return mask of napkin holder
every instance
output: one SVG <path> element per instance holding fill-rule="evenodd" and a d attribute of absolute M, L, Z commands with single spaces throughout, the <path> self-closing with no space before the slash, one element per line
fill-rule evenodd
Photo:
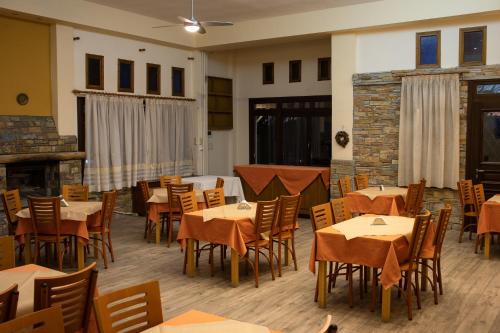
<path fill-rule="evenodd" d="M 385 219 L 381 217 L 377 217 L 373 220 L 372 225 L 385 225 L 387 224 L 385 220 L 383 220 Z"/>
<path fill-rule="evenodd" d="M 249 210 L 251 209 L 251 205 L 245 200 L 244 200 L 240 202 L 237 207 L 238 210 Z"/>
<path fill-rule="evenodd" d="M 384 191 L 384 185 L 379 185 L 379 189 L 380 191 Z"/>
<path fill-rule="evenodd" d="M 69 207 L 69 205 L 67 201 L 61 196 L 63 195 L 59 196 L 60 198 L 61 203 L 61 207 Z"/>

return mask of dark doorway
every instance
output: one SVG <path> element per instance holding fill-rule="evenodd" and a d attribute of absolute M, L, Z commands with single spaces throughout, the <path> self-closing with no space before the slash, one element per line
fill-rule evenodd
<path fill-rule="evenodd" d="M 288 97 L 270 98 L 257 98 L 249 100 L 250 163 L 267 164 L 301 165 L 308 166 L 329 166 L 331 159 L 331 135 L 332 131 L 331 114 L 331 95 L 323 96 Z"/>
<path fill-rule="evenodd" d="M 500 79 L 488 80 L 473 81 L 469 82 L 469 87 L 467 145 L 467 178 L 471 179 L 476 183 L 482 183 L 487 197 L 500 193 Z"/>

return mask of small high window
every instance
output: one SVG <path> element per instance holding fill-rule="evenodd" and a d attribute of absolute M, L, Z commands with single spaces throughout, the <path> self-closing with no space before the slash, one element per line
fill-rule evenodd
<path fill-rule="evenodd" d="M 301 60 L 293 60 L 289 62 L 289 81 L 290 83 L 297 82 L 301 82 Z"/>
<path fill-rule="evenodd" d="M 103 72 L 104 62 L 104 57 L 100 55 L 86 54 L 86 89 L 93 89 L 104 90 L 104 76 Z"/>
<path fill-rule="evenodd" d="M 479 27 L 465 28 L 460 29 L 460 65 L 486 65 L 486 34 L 487 30 L 486 26 Z"/>
<path fill-rule="evenodd" d="M 147 66 L 147 94 L 151 94 L 160 95 L 161 93 L 161 66 L 157 64 L 152 64 L 148 63 Z"/>
<path fill-rule="evenodd" d="M 127 92 L 134 93 L 134 62 L 128 60 L 118 59 L 118 92 Z"/>
<path fill-rule="evenodd" d="M 274 84 L 274 63 L 264 63 L 263 66 L 263 84 Z"/>
<path fill-rule="evenodd" d="M 318 61 L 318 81 L 331 80 L 331 58 L 329 57 L 327 58 L 319 58 Z"/>
<path fill-rule="evenodd" d="M 184 68 L 182 68 L 172 67 L 172 96 L 185 96 L 184 81 Z"/>
<path fill-rule="evenodd" d="M 440 31 L 434 31 L 430 32 L 422 32 L 416 34 L 416 68 L 425 68 L 440 67 L 441 64 L 440 53 L 441 44 L 440 39 L 441 34 Z"/>

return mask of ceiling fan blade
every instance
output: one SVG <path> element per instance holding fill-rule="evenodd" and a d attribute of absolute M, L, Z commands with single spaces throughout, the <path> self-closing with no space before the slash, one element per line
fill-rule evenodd
<path fill-rule="evenodd" d="M 206 32 L 205 28 L 200 24 L 199 26 L 200 30 L 199 28 L 198 33 L 203 34 L 207 33 Z"/>
<path fill-rule="evenodd" d="M 171 24 L 171 25 L 155 26 L 151 28 L 161 28 L 172 27 L 181 26 L 184 24 Z"/>
<path fill-rule="evenodd" d="M 231 22 L 217 21 L 201 21 L 200 23 L 205 25 L 206 26 L 230 26 L 235 25 Z"/>
<path fill-rule="evenodd" d="M 176 17 L 181 21 L 185 23 L 187 23 L 192 24 L 196 22 L 194 21 L 181 16 Z"/>

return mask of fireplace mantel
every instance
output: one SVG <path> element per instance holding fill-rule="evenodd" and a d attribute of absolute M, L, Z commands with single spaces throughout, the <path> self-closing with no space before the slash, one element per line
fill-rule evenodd
<path fill-rule="evenodd" d="M 8 154 L 0 155 L 0 164 L 17 163 L 21 162 L 38 161 L 59 161 L 78 160 L 82 160 L 86 158 L 86 152 L 49 152 L 47 153 L 37 153 L 15 154 Z"/>

